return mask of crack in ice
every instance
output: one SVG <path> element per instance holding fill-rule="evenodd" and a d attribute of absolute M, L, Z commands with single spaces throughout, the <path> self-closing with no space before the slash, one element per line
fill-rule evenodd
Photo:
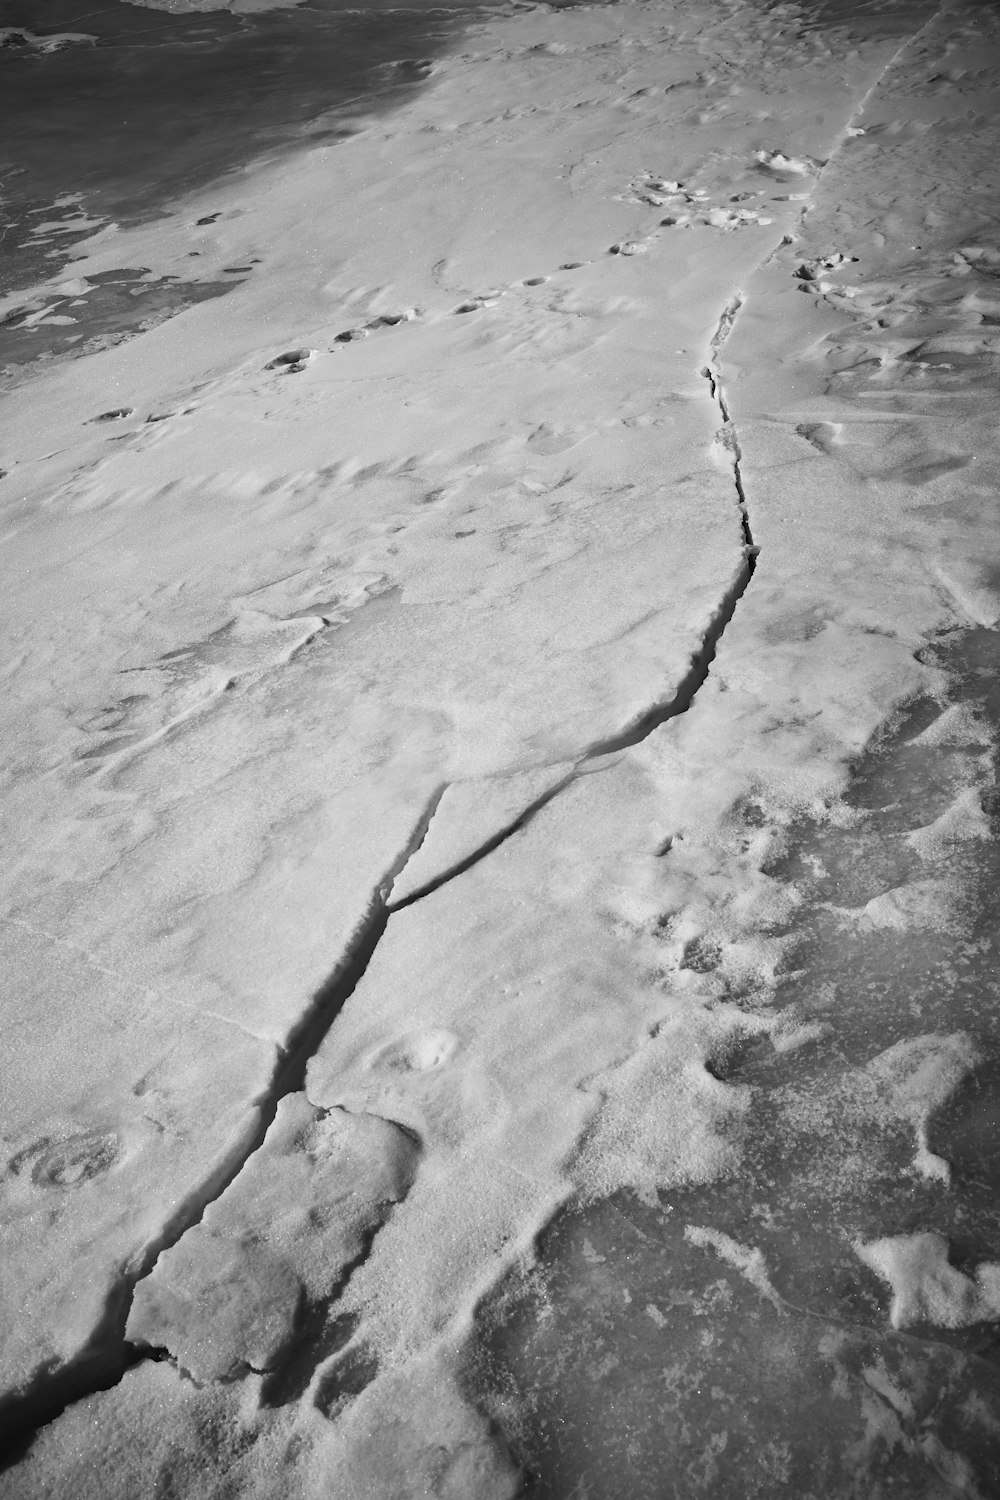
<path fill-rule="evenodd" d="M 754 574 L 758 555 L 742 470 L 743 457 L 722 377 L 721 354 L 745 301 L 739 291 L 727 301 L 710 342 L 708 361 L 701 371 L 721 418 L 720 439 L 730 454 L 743 540 L 741 566 L 713 615 L 685 675 L 669 699 L 653 705 L 620 732 L 597 741 L 584 751 L 570 773 L 460 862 L 393 905 L 392 886 L 426 838 L 448 783 L 441 784 L 430 798 L 403 853 L 373 892 L 369 907 L 329 978 L 319 989 L 279 1056 L 270 1084 L 252 1106 L 250 1126 L 206 1181 L 190 1193 L 155 1239 L 147 1243 L 131 1267 L 122 1267 L 120 1279 L 109 1295 L 104 1318 L 77 1357 L 21 1395 L 0 1400 L 0 1407 L 20 1436 L 5 1457 L 8 1462 L 22 1457 L 37 1430 L 56 1419 L 69 1404 L 118 1384 L 130 1368 L 151 1355 L 126 1341 L 125 1326 L 137 1284 L 151 1272 L 159 1255 L 200 1222 L 207 1208 L 234 1182 L 263 1143 L 282 1098 L 304 1087 L 306 1067 L 367 971 L 392 916 L 467 872 L 528 825 L 537 813 L 580 777 L 606 769 L 593 762 L 640 743 L 666 722 L 687 712 L 708 677 L 718 644 Z M 852 125 L 902 56 L 948 10 L 945 4 L 901 44 L 853 110 L 844 127 L 843 138 L 815 178 L 810 200 L 800 211 L 800 228 L 811 208 L 813 193 L 844 145 Z M 760 265 L 765 266 L 793 239 L 786 234 Z M 362 1259 L 370 1257 L 377 1230 Z M 811 1315 L 810 1310 L 785 1304 L 792 1310 Z M 357 1266 L 350 1266 L 344 1285 Z"/>
<path fill-rule="evenodd" d="M 909 48 L 948 11 L 949 7 L 947 0 L 917 30 L 905 39 L 888 60 L 878 75 L 855 106 L 843 127 L 840 139 L 813 180 L 808 200 L 803 206 L 798 217 L 798 230 L 802 231 L 806 219 L 813 206 L 813 198 L 817 188 L 843 150 L 848 139 L 859 132 L 855 128 L 855 122 L 863 113 L 869 102 Z M 776 248 L 761 264 L 765 266 L 778 256 L 781 250 L 794 242 L 795 236 L 786 234 Z"/>
<path fill-rule="evenodd" d="M 23 1394 L 0 1403 L 26 1441 L 75 1401 L 118 1384 L 129 1368 L 150 1355 L 127 1341 L 125 1328 L 137 1285 L 151 1272 L 158 1258 L 200 1222 L 209 1206 L 234 1182 L 263 1144 L 281 1099 L 304 1088 L 307 1066 L 368 969 L 392 916 L 473 868 L 529 823 L 539 811 L 580 777 L 606 769 L 594 762 L 640 743 L 666 722 L 687 712 L 708 676 L 718 643 L 753 575 L 758 549 L 754 544 L 740 467 L 740 451 L 722 387 L 719 356 L 743 302 L 737 295 L 726 304 L 710 346 L 710 364 L 703 370 L 728 435 L 743 535 L 743 559 L 735 579 L 724 594 L 679 685 L 667 700 L 654 705 L 621 731 L 587 747 L 570 773 L 460 862 L 394 905 L 391 901 L 392 886 L 424 842 L 449 783 L 441 783 L 431 795 L 404 850 L 374 890 L 367 911 L 330 976 L 320 988 L 279 1055 L 270 1084 L 252 1106 L 254 1121 L 208 1179 L 192 1191 L 154 1240 L 149 1241 L 109 1295 L 104 1318 L 79 1356 Z"/>

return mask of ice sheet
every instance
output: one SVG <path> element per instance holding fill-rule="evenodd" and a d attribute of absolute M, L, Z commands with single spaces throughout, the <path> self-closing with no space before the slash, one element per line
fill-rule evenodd
<path fill-rule="evenodd" d="M 656 1410 L 657 1355 L 636 1395 L 618 1349 L 674 1331 L 677 1423 L 664 1435 L 650 1416 L 631 1454 L 637 1496 L 681 1454 L 676 1494 L 805 1494 L 811 1444 L 829 1496 L 888 1482 L 989 1493 L 994 1385 L 959 1342 L 904 1358 L 880 1282 L 941 1320 L 957 1339 L 996 1311 L 971 1088 L 991 1088 L 988 904 L 996 646 L 992 288 L 996 224 L 973 187 L 992 181 L 992 81 L 975 59 L 998 39 L 980 11 L 889 8 L 875 28 L 806 24 L 801 11 L 683 2 L 521 13 L 480 23 L 420 99 L 351 139 L 194 200 L 156 229 L 97 234 L 78 267 L 84 279 L 127 258 L 166 275 L 200 244 L 203 271 L 260 258 L 261 274 L 129 344 L 54 370 L 6 397 L 12 440 L 4 513 L 8 610 L 5 923 L 24 981 L 10 989 L 26 1055 L 5 1097 L 13 1296 L 10 1391 L 42 1419 L 124 1359 L 125 1316 L 139 1365 L 49 1424 L 11 1476 L 11 1493 L 179 1493 L 513 1496 L 522 1464 L 552 1496 L 621 1493 L 619 1435 L 592 1442 L 593 1411 L 535 1351 L 533 1324 L 587 1341 L 592 1279 L 609 1329 L 610 1401 Z M 641 1306 L 609 1289 L 589 1241 L 622 1215 L 637 1228 Z M 959 1208 L 975 1227 L 979 1279 L 941 1260 Z M 735 1405 L 727 1428 L 682 1392 L 715 1380 Z M 736 1355 L 743 1396 L 697 1341 L 699 1327 Z M 751 1412 L 747 1371 L 763 1347 L 767 1401 Z M 17 1217 L 37 1157 L 48 1199 Z M 552 1309 L 505 1327 L 505 1311 L 537 1296 Z M 938 1374 L 949 1392 L 940 1421 L 921 1415 Z M 550 1408 L 566 1440 L 537 1434 Z"/>

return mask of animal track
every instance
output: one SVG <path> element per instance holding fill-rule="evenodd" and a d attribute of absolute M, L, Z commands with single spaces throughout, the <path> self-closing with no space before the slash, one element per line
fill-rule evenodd
<path fill-rule="evenodd" d="M 509 292 L 521 288 L 533 288 L 547 284 L 550 280 L 550 275 L 537 275 L 523 278 L 503 288 L 498 288 L 486 293 L 471 296 L 452 310 L 454 315 L 468 314 L 493 306 Z M 589 262 L 573 261 L 561 264 L 558 269 L 562 271 L 569 271 L 581 268 Z"/>
<path fill-rule="evenodd" d="M 758 208 L 713 203 L 705 189 L 689 189 L 679 182 L 644 172 L 633 180 L 625 200 L 659 208 L 669 206 L 672 212 L 660 220 L 660 228 L 699 225 L 729 230 L 753 224 L 768 225 L 774 221 L 762 216 Z M 729 203 L 739 205 L 761 195 L 756 192 L 740 192 L 730 196 Z M 612 247 L 612 253 L 630 253 L 624 249 Z M 650 241 L 640 242 L 646 249 Z"/>
<path fill-rule="evenodd" d="M 364 325 L 339 332 L 333 338 L 333 346 L 346 344 L 367 338 L 370 333 L 384 327 L 394 327 L 406 322 L 415 320 L 420 314 L 417 308 L 407 308 L 400 312 L 377 315 Z M 285 373 L 298 373 L 317 356 L 317 351 L 311 347 L 288 351 L 276 356 L 265 366 L 266 370 L 283 369 Z"/>
<path fill-rule="evenodd" d="M 649 173 L 643 173 L 631 183 L 632 200 L 659 207 L 676 199 L 680 207 L 678 213 L 661 219 L 661 227 L 695 224 L 706 225 L 727 230 L 750 224 L 768 225 L 773 221 L 764 217 L 754 208 L 741 206 L 744 200 L 759 196 L 755 193 L 742 192 L 732 195 L 730 202 L 739 206 L 727 207 L 711 203 L 704 189 L 686 190 L 681 183 Z M 495 306 L 502 297 L 515 290 L 540 287 L 550 282 L 551 273 L 520 278 L 506 286 L 471 295 L 450 310 L 452 316 L 470 315 Z M 421 318 L 421 308 L 409 307 L 397 313 L 378 314 L 362 325 L 342 330 L 333 336 L 331 353 L 343 345 L 361 341 L 377 330 Z M 647 253 L 658 238 L 656 231 L 641 239 L 626 239 L 610 244 L 606 253 L 613 256 L 630 257 Z M 293 350 L 274 357 L 265 368 L 269 370 L 282 369 L 287 373 L 299 372 L 315 354 L 315 350 Z M 582 269 L 594 261 L 571 260 L 559 264 L 557 271 L 568 272 Z M 435 276 L 441 269 L 442 263 L 435 269 Z"/>

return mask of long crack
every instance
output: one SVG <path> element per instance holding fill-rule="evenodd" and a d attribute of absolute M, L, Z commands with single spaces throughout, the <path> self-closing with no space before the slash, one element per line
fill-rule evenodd
<path fill-rule="evenodd" d="M 395 905 L 390 901 L 393 882 L 425 838 L 446 786 L 437 788 L 402 857 L 373 896 L 369 910 L 336 968 L 317 993 L 278 1061 L 270 1085 L 255 1105 L 256 1123 L 202 1185 L 189 1196 L 110 1294 L 103 1318 L 83 1350 L 57 1372 L 49 1375 L 23 1395 L 0 1398 L 0 1471 L 22 1458 L 39 1430 L 56 1419 L 72 1403 L 118 1384 L 129 1369 L 150 1355 L 125 1340 L 125 1327 L 137 1283 L 150 1273 L 160 1255 L 200 1221 L 209 1205 L 234 1181 L 263 1142 L 282 1098 L 303 1086 L 307 1065 L 365 974 L 393 914 L 416 902 L 476 865 L 523 828 L 545 806 L 582 775 L 600 770 L 590 762 L 640 743 L 664 723 L 687 712 L 707 678 L 721 638 L 753 576 L 759 549 L 755 543 L 742 472 L 742 454 L 722 380 L 721 353 L 745 300 L 739 292 L 727 302 L 710 343 L 710 357 L 702 372 L 722 420 L 720 438 L 730 453 L 743 537 L 743 562 L 735 580 L 724 595 L 679 686 L 669 699 L 652 707 L 617 734 L 591 745 L 568 776 L 460 863 Z M 944 4 L 901 44 L 852 112 L 840 142 L 813 184 L 813 191 L 846 141 L 851 126 L 904 53 L 949 8 Z M 761 265 L 773 259 L 790 241 L 787 234 Z M 800 214 L 800 228 L 811 206 L 812 194 Z"/>
<path fill-rule="evenodd" d="M 23 1457 L 38 1430 L 54 1421 L 71 1404 L 118 1384 L 129 1369 L 152 1354 L 126 1340 L 125 1330 L 136 1287 L 151 1272 L 160 1254 L 173 1247 L 235 1180 L 264 1141 L 282 1099 L 303 1088 L 309 1062 L 365 974 L 394 912 L 405 909 L 478 864 L 509 838 L 527 826 L 537 813 L 581 776 L 602 770 L 592 762 L 640 743 L 664 723 L 687 712 L 708 675 L 718 644 L 753 576 L 758 549 L 754 543 L 741 472 L 741 454 L 722 386 L 719 355 L 743 303 L 741 294 L 728 301 L 710 345 L 710 361 L 703 371 L 723 421 L 723 440 L 730 450 L 743 534 L 743 559 L 734 581 L 724 595 L 683 678 L 669 699 L 652 707 L 618 733 L 590 745 L 567 776 L 461 862 L 393 906 L 391 898 L 392 885 L 423 842 L 448 784 L 440 785 L 432 795 L 404 851 L 374 893 L 368 910 L 335 970 L 315 994 L 309 1008 L 282 1051 L 267 1089 L 254 1106 L 256 1123 L 200 1186 L 193 1191 L 113 1289 L 99 1324 L 84 1349 L 57 1372 L 44 1377 L 31 1391 L 0 1401 L 0 1419 L 10 1437 L 0 1440 L 0 1470 Z"/>
<path fill-rule="evenodd" d="M 280 1053 L 269 1085 L 252 1107 L 252 1123 L 201 1184 L 185 1197 L 161 1229 L 121 1271 L 99 1321 L 86 1345 L 56 1372 L 45 1375 L 24 1393 L 0 1399 L 0 1471 L 23 1456 L 36 1432 L 56 1419 L 71 1404 L 119 1383 L 128 1369 L 149 1355 L 126 1340 L 126 1325 L 137 1285 L 151 1272 L 158 1258 L 201 1221 L 207 1208 L 224 1193 L 262 1144 L 283 1098 L 302 1089 L 308 1063 L 364 974 L 388 923 L 387 897 L 395 879 L 423 839 L 444 790 L 443 785 L 434 791 L 403 853 L 374 892 L 367 911 L 334 971 L 319 989 Z"/>

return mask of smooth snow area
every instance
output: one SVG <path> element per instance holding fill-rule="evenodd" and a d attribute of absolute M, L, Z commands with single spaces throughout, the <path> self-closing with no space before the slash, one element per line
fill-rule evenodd
<path fill-rule="evenodd" d="M 31 289 L 41 309 L 126 266 L 184 279 L 244 267 L 241 284 L 109 350 L 28 368 L 3 398 L 3 1229 L 0 1337 L 10 1497 L 507 1497 L 990 1496 L 1000 1489 L 997 921 L 995 791 L 1000 623 L 1000 363 L 1000 17 L 983 4 L 752 7 L 727 0 L 639 0 L 635 4 L 521 11 L 476 22 L 414 100 L 341 141 L 245 172 L 145 229 L 101 229 L 50 285 Z"/>

